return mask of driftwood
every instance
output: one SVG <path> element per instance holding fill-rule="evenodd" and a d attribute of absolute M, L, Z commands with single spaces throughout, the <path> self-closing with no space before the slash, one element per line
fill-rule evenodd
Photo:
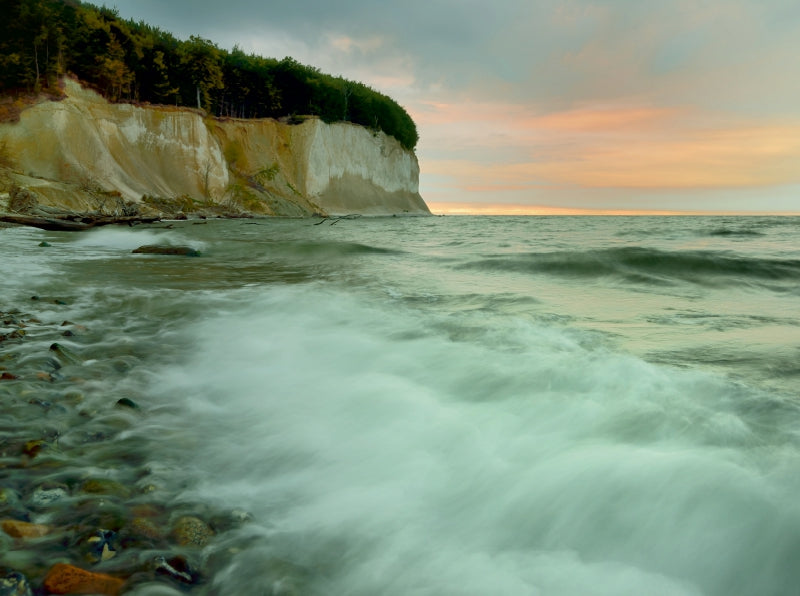
<path fill-rule="evenodd" d="M 330 225 L 334 225 L 340 221 L 345 220 L 357 219 L 361 217 L 361 214 L 347 214 L 347 215 L 332 217 L 327 216 L 323 216 L 323 220 L 312 225 L 320 225 L 328 221 L 330 222 Z"/>
<path fill-rule="evenodd" d="M 54 215 L 50 217 L 31 215 L 0 214 L 0 222 L 29 226 L 51 231 L 79 231 L 101 226 L 116 224 L 126 224 L 130 227 L 137 224 L 159 222 L 161 217 L 123 216 L 99 216 L 83 214 L 72 214 Z"/>

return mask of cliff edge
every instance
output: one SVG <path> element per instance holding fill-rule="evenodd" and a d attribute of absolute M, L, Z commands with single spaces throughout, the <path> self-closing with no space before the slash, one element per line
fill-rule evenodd
<path fill-rule="evenodd" d="M 270 119 L 245 120 L 208 118 L 201 111 L 165 106 L 141 106 L 111 103 L 72 80 L 65 79 L 66 98 L 60 101 L 44 101 L 22 111 L 19 122 L 0 124 L 0 193 L 22 187 L 34 193 L 39 204 L 79 211 L 138 209 L 161 211 L 223 211 L 285 216 L 363 214 L 367 215 L 430 214 L 418 191 L 419 166 L 414 153 L 403 148 L 393 137 L 349 123 L 326 124 L 317 118 L 308 118 L 295 125 Z"/>

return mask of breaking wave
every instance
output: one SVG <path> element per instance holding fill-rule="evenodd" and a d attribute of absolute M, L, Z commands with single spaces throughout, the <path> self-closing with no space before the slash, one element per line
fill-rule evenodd
<path fill-rule="evenodd" d="M 616 277 L 630 283 L 657 285 L 673 285 L 680 282 L 704 285 L 725 285 L 729 284 L 800 281 L 800 260 L 774 259 L 741 256 L 728 252 L 704 251 L 666 251 L 641 247 L 622 247 L 588 251 L 563 251 L 490 256 L 460 266 L 469 269 L 506 271 L 515 273 L 546 274 L 567 277 L 585 278 Z"/>

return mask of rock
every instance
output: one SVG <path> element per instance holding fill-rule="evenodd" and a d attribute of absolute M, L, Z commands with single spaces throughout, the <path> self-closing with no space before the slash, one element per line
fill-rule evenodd
<path fill-rule="evenodd" d="M 68 493 L 66 489 L 62 487 L 49 487 L 41 486 L 35 489 L 28 502 L 31 507 L 35 508 L 44 509 L 49 507 L 55 503 L 67 497 Z"/>
<path fill-rule="evenodd" d="M 9 488 L 0 488 L 0 510 L 3 510 L 7 508 L 16 506 L 19 502 L 19 495 L 13 490 Z"/>
<path fill-rule="evenodd" d="M 41 247 L 49 247 L 53 246 L 49 243 L 45 241 L 41 241 L 38 246 Z"/>
<path fill-rule="evenodd" d="M 34 440 L 28 441 L 24 444 L 23 449 L 23 453 L 28 456 L 32 458 L 36 457 L 42 450 L 49 447 L 48 443 L 44 440 Z"/>
<path fill-rule="evenodd" d="M 12 571 L 6 574 L 4 577 L 0 578 L 0 596 L 32 596 L 32 591 L 26 577 L 21 573 Z"/>
<path fill-rule="evenodd" d="M 114 496 L 124 498 L 128 498 L 131 493 L 127 487 L 116 481 L 108 479 L 88 479 L 81 485 L 81 490 L 85 493 Z"/>
<path fill-rule="evenodd" d="M 133 250 L 132 253 L 139 254 L 151 254 L 170 255 L 196 257 L 200 256 L 200 252 L 190 247 L 186 246 L 149 245 L 143 245 Z"/>
<path fill-rule="evenodd" d="M 94 573 L 68 564 L 58 563 L 51 568 L 45 578 L 43 586 L 47 592 L 54 594 L 99 594 L 113 596 L 118 595 L 124 584 L 123 579 L 100 573 Z"/>
<path fill-rule="evenodd" d="M 117 554 L 117 534 L 110 530 L 98 530 L 83 540 L 84 558 L 91 563 L 97 563 L 111 559 Z"/>
<path fill-rule="evenodd" d="M 18 376 L 8 372 L 3 372 L 0 376 L 0 380 L 14 380 L 18 379 Z"/>
<path fill-rule="evenodd" d="M 8 210 L 22 214 L 30 213 L 36 210 L 39 203 L 35 193 L 27 189 L 15 185 L 9 190 Z"/>
<path fill-rule="evenodd" d="M 154 560 L 154 564 L 156 572 L 170 577 L 177 580 L 182 583 L 191 584 L 197 583 L 199 579 L 199 573 L 191 567 L 185 557 L 181 556 L 177 556 L 167 559 L 163 556 L 157 556 Z"/>
<path fill-rule="evenodd" d="M 121 407 L 137 410 L 141 408 L 132 400 L 128 398 L 121 398 L 116 402 L 116 406 Z"/>
<path fill-rule="evenodd" d="M 214 535 L 213 530 L 204 522 L 197 517 L 189 516 L 183 516 L 176 521 L 173 527 L 172 534 L 178 544 L 184 546 L 205 546 Z"/>
<path fill-rule="evenodd" d="M 37 524 L 21 521 L 7 519 L 2 521 L 0 525 L 5 533 L 15 538 L 38 538 L 49 534 L 53 529 L 49 526 L 41 524 Z"/>
<path fill-rule="evenodd" d="M 138 517 L 133 519 L 127 527 L 128 532 L 135 537 L 158 541 L 164 538 L 164 532 L 155 523 L 148 519 L 142 517 Z"/>
<path fill-rule="evenodd" d="M 54 352 L 62 363 L 67 364 L 79 364 L 82 360 L 78 355 L 61 344 L 57 343 L 52 343 L 49 349 Z"/>

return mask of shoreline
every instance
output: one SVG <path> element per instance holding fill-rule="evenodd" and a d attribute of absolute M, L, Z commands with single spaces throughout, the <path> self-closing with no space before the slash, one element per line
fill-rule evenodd
<path fill-rule="evenodd" d="M 103 349 L 106 362 L 99 362 L 91 345 L 105 335 L 71 320 L 55 320 L 46 312 L 69 306 L 63 298 L 33 296 L 25 309 L 4 307 L 0 314 L 0 391 L 10 423 L 1 436 L 0 466 L 6 478 L 0 486 L 0 581 L 18 590 L 14 594 L 91 592 L 101 594 L 117 594 L 148 586 L 190 591 L 209 582 L 222 560 L 208 561 L 202 549 L 251 518 L 246 512 L 220 510 L 203 503 L 182 503 L 152 475 L 151 456 L 169 445 L 158 445 L 159 439 L 136 437 L 136 427 L 147 424 L 149 406 L 132 397 L 98 396 L 92 385 L 110 375 L 125 377 L 134 357 Z"/>

